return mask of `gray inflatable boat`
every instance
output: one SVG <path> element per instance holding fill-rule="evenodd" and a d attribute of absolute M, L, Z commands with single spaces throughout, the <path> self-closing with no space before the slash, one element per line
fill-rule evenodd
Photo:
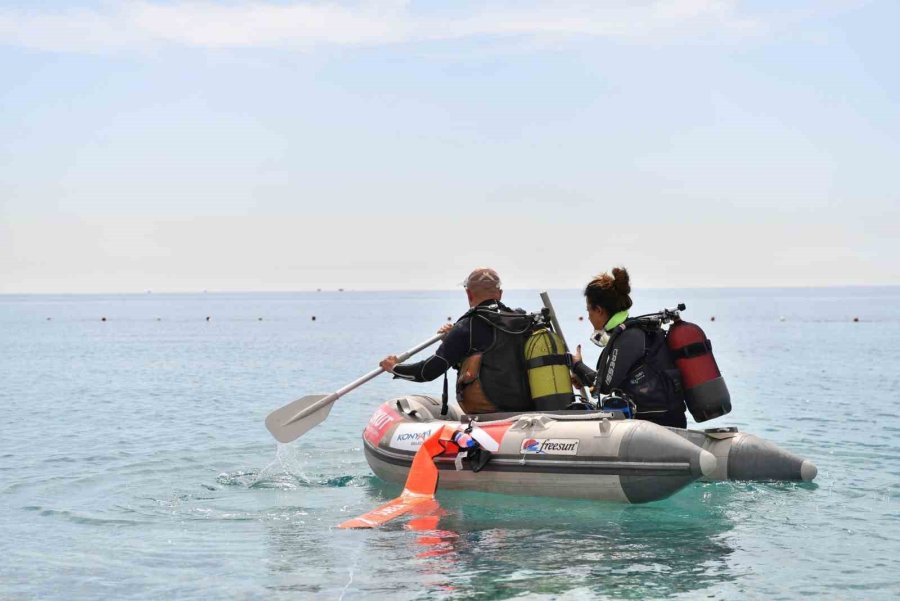
<path fill-rule="evenodd" d="M 440 401 L 424 395 L 411 395 L 384 402 L 373 414 L 363 433 L 365 457 L 374 473 L 383 480 L 402 484 L 420 444 L 442 425 L 472 423 L 495 441 L 497 450 L 489 455 L 466 452 L 435 457 L 442 489 L 460 489 L 518 495 L 545 496 L 639 503 L 664 499 L 696 480 L 776 480 L 811 481 L 816 475 L 815 465 L 753 435 L 738 432 L 736 428 L 717 428 L 706 431 L 666 428 L 646 421 L 626 419 L 619 412 L 583 410 L 466 416 L 451 406 L 447 416 L 440 416 Z"/>

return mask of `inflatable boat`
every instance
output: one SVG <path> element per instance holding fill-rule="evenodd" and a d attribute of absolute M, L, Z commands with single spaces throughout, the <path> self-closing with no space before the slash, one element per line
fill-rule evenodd
<path fill-rule="evenodd" d="M 452 405 L 445 417 L 440 415 L 440 401 L 425 395 L 411 395 L 384 402 L 371 417 L 363 433 L 365 457 L 374 473 L 385 481 L 404 484 L 414 457 L 422 443 L 442 425 L 456 425 L 462 428 L 478 428 L 480 437 L 489 436 L 495 451 L 490 454 L 479 449 L 435 457 L 442 489 L 460 489 L 518 495 L 561 497 L 633 503 L 656 501 L 672 495 L 696 480 L 776 480 L 811 481 L 816 475 L 815 465 L 755 436 L 739 432 L 734 428 L 717 428 L 701 431 L 662 427 L 647 421 L 627 419 L 618 411 L 578 410 L 466 416 Z"/>

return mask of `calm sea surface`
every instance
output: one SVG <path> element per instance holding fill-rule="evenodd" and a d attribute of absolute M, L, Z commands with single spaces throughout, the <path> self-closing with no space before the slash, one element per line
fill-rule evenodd
<path fill-rule="evenodd" d="M 409 532 L 401 520 L 375 531 L 342 531 L 334 526 L 399 494 L 373 477 L 361 452 L 361 430 L 381 401 L 405 393 L 440 393 L 440 382 L 418 385 L 380 377 L 338 401 L 328 419 L 294 444 L 278 447 L 263 426 L 266 413 L 302 395 L 330 392 L 374 368 L 383 355 L 412 347 L 466 308 L 463 292 L 45 296 L 0 296 L 0 599 L 192 599 L 531 598 L 535 599 L 752 598 L 895 599 L 900 589 L 900 288 L 636 291 L 636 310 L 646 312 L 685 301 L 685 317 L 705 327 L 732 394 L 734 411 L 708 425 L 736 425 L 815 461 L 820 473 L 813 485 L 741 483 L 694 484 L 666 501 L 639 506 L 440 491 L 438 498 L 449 513 L 434 532 Z M 577 290 L 551 293 L 570 343 L 585 342 L 590 331 Z M 540 304 L 536 291 L 510 291 L 504 301 L 533 310 Z"/>

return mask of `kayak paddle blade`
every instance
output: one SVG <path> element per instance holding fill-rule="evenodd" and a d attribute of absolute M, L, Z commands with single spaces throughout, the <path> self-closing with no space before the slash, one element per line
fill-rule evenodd
<path fill-rule="evenodd" d="M 300 412 L 310 407 L 317 402 L 327 397 L 329 395 L 309 395 L 288 404 L 270 413 L 265 420 L 266 426 L 275 439 L 282 443 L 288 443 L 296 439 L 326 419 L 332 407 L 332 402 L 326 405 L 307 416 L 295 421 L 290 421 Z"/>

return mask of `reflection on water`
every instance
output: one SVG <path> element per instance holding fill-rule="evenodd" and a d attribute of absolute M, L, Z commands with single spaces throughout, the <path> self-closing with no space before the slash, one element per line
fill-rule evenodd
<path fill-rule="evenodd" d="M 716 502 L 702 502 L 690 505 L 668 503 L 655 506 L 616 506 L 595 502 L 508 498 L 495 495 L 461 495 L 442 499 L 448 514 L 441 522 L 441 528 L 458 533 L 458 538 L 445 541 L 454 551 L 439 558 L 437 565 L 426 567 L 448 573 L 447 559 L 452 557 L 452 575 L 459 590 L 498 596 L 528 592 L 556 594 L 578 589 L 608 596 L 648 597 L 701 589 L 733 578 L 726 560 L 732 552 L 726 536 L 732 525 Z"/>
<path fill-rule="evenodd" d="M 728 536 L 734 525 L 727 512 L 731 487 L 712 491 L 699 485 L 667 501 L 641 506 L 627 506 L 598 502 L 519 497 L 455 491 L 438 492 L 440 507 L 422 515 L 404 516 L 376 530 L 341 531 L 334 528 L 342 518 L 334 511 L 331 523 L 267 522 L 269 569 L 277 583 L 272 590 L 328 595 L 339 589 L 347 595 L 386 593 L 402 598 L 428 596 L 503 598 L 527 593 L 560 594 L 571 592 L 614 598 L 658 597 L 706 589 L 737 578 L 727 559 L 734 551 Z M 373 482 L 365 488 L 364 501 L 374 507 L 399 493 L 398 487 Z M 316 578 L 308 577 L 313 569 L 318 570 Z M 420 583 L 410 590 L 410 582 Z"/>

